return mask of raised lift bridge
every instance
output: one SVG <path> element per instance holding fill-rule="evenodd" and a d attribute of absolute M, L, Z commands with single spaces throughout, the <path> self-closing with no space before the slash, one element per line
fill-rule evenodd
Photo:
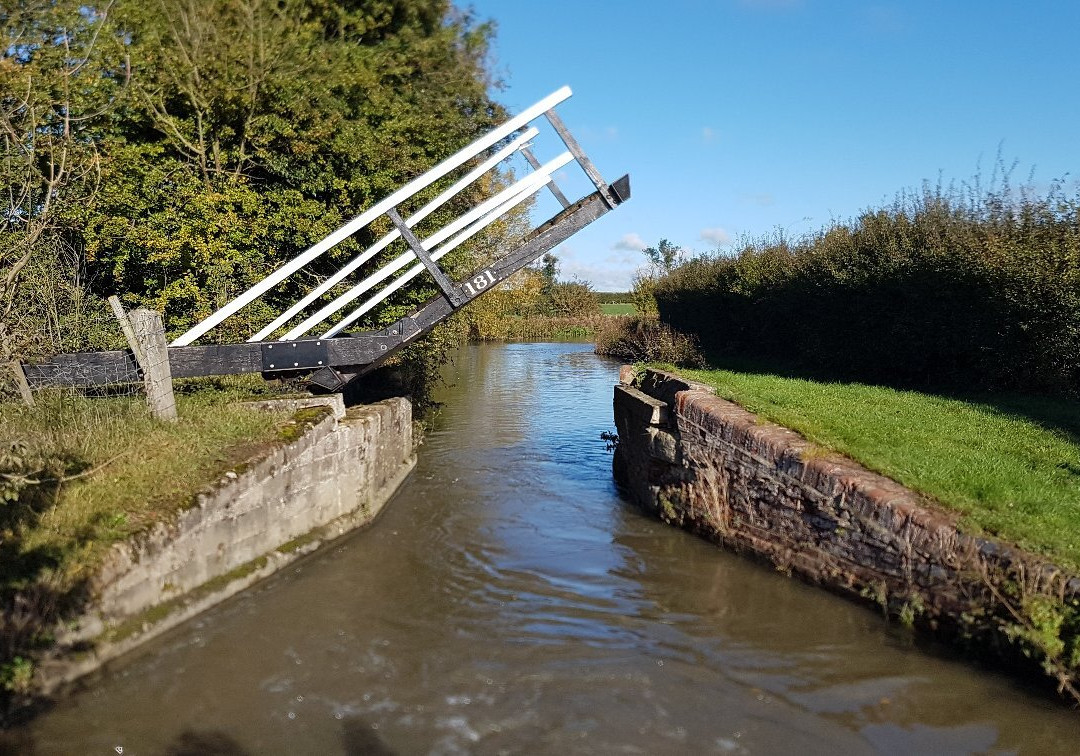
<path fill-rule="evenodd" d="M 168 355 L 173 378 L 260 372 L 266 377 L 306 375 L 312 388 L 333 392 L 374 369 L 397 350 L 418 338 L 472 299 L 476 298 L 630 197 L 629 175 L 607 185 L 553 109 L 572 95 L 565 86 L 397 190 L 280 268 L 170 343 Z M 207 332 L 321 255 L 384 214 L 389 217 L 395 228 L 322 282 L 242 344 L 193 345 Z M 451 280 L 436 264 L 440 258 L 546 186 L 562 206 L 562 210 L 527 233 L 511 250 L 459 283 Z M 44 364 L 22 366 L 30 386 L 100 384 L 139 381 L 139 368 L 131 352 L 125 350 L 58 355 Z M 532 169 L 527 175 L 423 239 L 416 238 L 411 228 L 504 160 L 520 151 Z M 442 293 L 414 312 L 380 331 L 347 333 L 345 329 L 420 274 L 432 275 Z M 312 304 L 399 238 L 410 248 L 289 329 L 279 340 L 266 340 L 300 316 Z M 402 218 L 397 208 L 418 193 L 472 159 L 484 158 L 456 182 L 409 217 Z M 566 151 L 542 165 L 529 148 L 540 131 L 530 123 L 545 116 L 566 147 Z M 571 203 L 555 183 L 553 174 L 575 161 L 597 190 Z M 392 278 L 359 305 L 347 310 L 375 287 Z"/>

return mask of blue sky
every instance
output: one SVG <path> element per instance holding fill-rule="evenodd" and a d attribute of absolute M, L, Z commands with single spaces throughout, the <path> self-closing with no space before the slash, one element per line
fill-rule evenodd
<path fill-rule="evenodd" d="M 492 63 L 506 86 L 494 96 L 516 113 L 566 83 L 575 95 L 557 109 L 608 182 L 629 172 L 634 198 L 557 249 L 564 278 L 577 276 L 601 290 L 628 289 L 633 270 L 644 261 L 639 248 L 666 238 L 693 252 L 723 252 L 740 239 L 777 232 L 800 235 L 892 200 L 900 189 L 921 187 L 922 182 L 990 180 L 999 151 L 1007 163 L 1019 162 L 1013 180 L 1044 185 L 1054 179 L 1080 179 L 1080 3 L 1075 0 L 906 0 L 902 3 L 849 0 L 691 0 L 600 2 L 561 0 L 459 0 L 498 25 Z M 546 132 L 535 148 L 542 161 L 562 151 L 556 137 Z M 588 190 L 587 181 L 577 171 L 560 179 L 579 197 Z M 558 207 L 546 196 L 534 212 L 546 219 Z"/>

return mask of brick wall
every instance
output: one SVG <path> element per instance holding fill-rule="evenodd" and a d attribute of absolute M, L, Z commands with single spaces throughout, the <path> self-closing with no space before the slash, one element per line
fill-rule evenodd
<path fill-rule="evenodd" d="M 653 369 L 638 378 L 626 367 L 615 390 L 614 409 L 619 441 L 614 460 L 614 476 L 633 500 L 666 521 L 685 527 L 727 548 L 762 559 L 781 570 L 849 596 L 872 601 L 924 628 L 955 634 L 958 629 L 1010 655 L 1002 628 L 1019 621 L 1016 614 L 1025 599 L 1039 594 L 1059 603 L 1080 596 L 1080 580 L 1033 556 L 1002 543 L 962 532 L 955 517 L 895 482 L 810 443 L 791 430 L 764 421 L 739 406 L 717 397 L 711 388 Z"/>

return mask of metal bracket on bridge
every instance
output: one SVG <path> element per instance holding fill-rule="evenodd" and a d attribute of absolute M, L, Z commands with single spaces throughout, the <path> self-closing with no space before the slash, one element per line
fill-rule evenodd
<path fill-rule="evenodd" d="M 333 393 L 341 390 L 348 381 L 340 372 L 330 367 L 325 366 L 307 376 L 308 383 L 326 393 Z"/>
<path fill-rule="evenodd" d="M 544 115 L 560 137 L 569 151 L 592 182 L 603 198 L 609 209 L 613 209 L 620 203 L 612 195 L 611 191 L 599 172 L 554 110 L 548 109 Z"/>
<path fill-rule="evenodd" d="M 262 343 L 261 347 L 262 363 L 262 369 L 263 373 L 309 369 L 317 369 L 330 364 L 328 343 L 326 339 L 302 341 Z"/>
<path fill-rule="evenodd" d="M 548 182 L 547 187 L 564 209 L 569 208 L 571 204 L 565 195 L 561 190 L 553 178 Z M 535 156 L 533 152 L 527 147 L 523 147 L 520 151 L 534 171 L 540 169 L 541 164 Z"/>
<path fill-rule="evenodd" d="M 443 293 L 455 309 L 461 306 L 463 299 L 455 284 L 449 279 L 432 259 L 419 240 L 405 223 L 395 208 L 390 208 L 386 213 L 416 256 L 433 276 Z"/>

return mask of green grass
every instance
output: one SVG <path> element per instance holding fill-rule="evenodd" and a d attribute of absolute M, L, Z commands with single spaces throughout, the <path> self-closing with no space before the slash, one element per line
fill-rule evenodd
<path fill-rule="evenodd" d="M 149 417 L 142 397 L 88 398 L 59 393 L 40 393 L 34 410 L 17 404 L 0 404 L 0 441 L 8 449 L 13 441 L 21 441 L 45 469 L 32 474 L 41 483 L 22 490 L 18 500 L 0 506 L 0 591 L 4 594 L 27 586 L 44 576 L 62 585 L 72 584 L 91 571 L 111 544 L 166 518 L 193 498 L 199 490 L 263 446 L 276 440 L 288 413 L 249 409 L 233 402 L 250 394 L 240 388 L 215 389 L 177 395 L 179 423 L 164 423 Z"/>
<path fill-rule="evenodd" d="M 961 513 L 965 527 L 993 535 L 1049 557 L 1072 569 L 1080 568 L 1080 401 L 988 395 L 970 399 L 958 399 L 869 385 L 825 383 L 761 373 L 723 370 L 683 370 L 679 373 L 717 388 L 718 394 L 773 422 L 794 429 L 811 441 L 841 453 L 937 501 L 943 507 Z"/>
<path fill-rule="evenodd" d="M 637 315 L 637 309 L 633 303 L 607 302 L 600 303 L 601 312 L 605 315 Z"/>

